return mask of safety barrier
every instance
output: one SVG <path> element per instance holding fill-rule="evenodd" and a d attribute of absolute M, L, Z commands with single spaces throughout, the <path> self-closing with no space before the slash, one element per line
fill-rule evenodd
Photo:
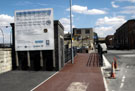
<path fill-rule="evenodd" d="M 72 56 L 71 49 L 71 48 L 66 49 L 65 47 L 65 63 L 69 61 L 69 59 L 70 61 Z M 73 47 L 73 53 L 75 57 L 77 53 L 77 48 Z"/>

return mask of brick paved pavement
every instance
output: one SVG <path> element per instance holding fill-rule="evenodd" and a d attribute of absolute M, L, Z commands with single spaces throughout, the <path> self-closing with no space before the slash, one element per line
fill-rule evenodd
<path fill-rule="evenodd" d="M 76 56 L 74 60 L 75 60 L 74 64 L 68 63 L 67 63 L 61 71 L 51 78 L 45 82 L 35 89 L 33 90 L 36 91 L 105 91 L 104 82 L 103 84 L 103 79 L 100 67 L 99 68 L 98 55 L 96 53 L 88 54 L 84 53 L 82 54 L 78 54 L 77 57 Z"/>

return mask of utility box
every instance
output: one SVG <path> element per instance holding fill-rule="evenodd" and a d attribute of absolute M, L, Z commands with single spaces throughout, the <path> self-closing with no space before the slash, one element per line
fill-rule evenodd
<path fill-rule="evenodd" d="M 64 59 L 65 61 L 64 52 L 64 28 L 62 24 L 57 20 L 55 20 L 53 24 L 54 24 L 54 50 L 33 50 L 25 51 L 27 50 L 23 51 L 16 51 L 15 48 L 15 24 L 13 23 L 11 24 L 13 33 L 12 32 L 13 36 L 13 46 L 12 50 L 13 48 L 12 55 L 13 53 L 12 58 L 12 63 L 13 71 L 14 69 L 23 70 L 46 70 L 50 71 L 55 70 L 59 70 L 63 67 L 65 62 Z"/>

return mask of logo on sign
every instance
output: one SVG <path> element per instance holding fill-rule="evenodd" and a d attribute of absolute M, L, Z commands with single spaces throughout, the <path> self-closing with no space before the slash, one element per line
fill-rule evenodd
<path fill-rule="evenodd" d="M 43 40 L 38 40 L 36 41 L 34 42 L 36 43 L 43 43 Z"/>

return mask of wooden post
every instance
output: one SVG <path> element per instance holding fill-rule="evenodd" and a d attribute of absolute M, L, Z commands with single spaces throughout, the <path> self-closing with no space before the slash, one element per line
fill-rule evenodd
<path fill-rule="evenodd" d="M 29 51 L 27 51 L 27 55 L 28 65 L 28 67 L 32 66 L 30 64 L 30 55 Z"/>
<path fill-rule="evenodd" d="M 43 67 L 43 55 L 41 50 L 40 53 L 40 66 Z"/>
<path fill-rule="evenodd" d="M 55 58 L 55 49 L 51 51 L 54 51 L 52 52 L 53 54 L 53 67 L 55 68 L 56 67 Z"/>
<path fill-rule="evenodd" d="M 16 50 L 16 64 L 17 68 L 19 65 L 18 56 L 18 52 Z"/>

